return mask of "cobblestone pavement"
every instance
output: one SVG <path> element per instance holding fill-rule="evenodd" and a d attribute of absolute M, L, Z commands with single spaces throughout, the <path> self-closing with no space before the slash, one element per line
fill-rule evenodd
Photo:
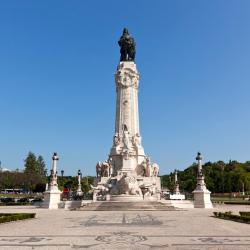
<path fill-rule="evenodd" d="M 120 211 L 116 212 L 112 211 L 77 211 L 55 210 L 38 209 L 30 207 L 24 208 L 17 207 L 9 208 L 0 207 L 0 213 L 9 212 L 35 212 L 37 215 L 35 219 L 0 224 L 0 249 L 42 249 L 111 249 L 174 249 L 178 250 L 187 249 L 193 250 L 204 249 L 227 249 L 231 250 L 242 249 L 250 249 L 250 225 L 219 219 L 213 217 L 213 211 L 250 211 L 250 206 L 219 206 L 213 209 L 184 209 L 180 211 Z"/>

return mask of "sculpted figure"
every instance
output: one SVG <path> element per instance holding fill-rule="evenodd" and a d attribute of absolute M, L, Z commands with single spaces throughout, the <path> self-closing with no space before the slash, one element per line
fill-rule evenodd
<path fill-rule="evenodd" d="M 109 190 L 108 188 L 103 185 L 98 185 L 100 186 L 95 187 L 92 185 L 90 185 L 91 189 L 97 194 L 102 194 L 102 195 L 106 194 Z"/>
<path fill-rule="evenodd" d="M 101 162 L 99 161 L 96 166 L 96 174 L 97 178 L 102 176 L 102 171 Z"/>
<path fill-rule="evenodd" d="M 120 138 L 118 133 L 116 133 L 114 137 L 114 141 L 113 142 L 115 146 L 118 146 L 120 143 Z"/>
<path fill-rule="evenodd" d="M 120 47 L 120 61 L 133 61 L 135 60 L 136 48 L 135 49 L 136 44 L 134 40 L 130 35 L 127 28 L 124 28 L 123 33 L 118 42 L 118 43 Z"/>
<path fill-rule="evenodd" d="M 119 185 L 119 190 L 120 194 L 139 195 L 142 195 L 141 190 L 137 182 L 136 178 L 132 177 L 124 177 L 120 180 Z"/>
<path fill-rule="evenodd" d="M 109 167 L 109 176 L 112 176 L 113 175 L 113 171 L 112 158 L 110 157 L 108 161 Z"/>
<path fill-rule="evenodd" d="M 140 144 L 141 146 L 141 138 L 139 134 L 137 132 L 136 134 L 133 138 L 133 143 L 137 148 Z"/>
<path fill-rule="evenodd" d="M 156 186 L 155 185 L 151 185 L 148 190 L 148 191 L 150 195 L 151 196 L 155 194 L 156 194 Z"/>
<path fill-rule="evenodd" d="M 152 170 L 151 172 L 150 160 L 147 156 L 144 160 L 145 164 L 145 169 L 146 177 L 150 177 L 151 175 Z"/>
<path fill-rule="evenodd" d="M 109 163 L 106 161 L 105 161 L 101 164 L 102 176 L 103 177 L 108 177 L 111 175 L 109 173 L 110 167 Z"/>
<path fill-rule="evenodd" d="M 153 162 L 151 169 L 152 167 L 152 175 L 153 177 L 157 177 L 159 173 L 159 168 L 158 164 L 154 163 Z"/>
<path fill-rule="evenodd" d="M 148 177 L 149 175 L 148 174 L 147 163 L 146 159 L 144 159 L 140 166 L 139 171 L 139 173 L 138 174 L 142 176 Z"/>
<path fill-rule="evenodd" d="M 123 134 L 123 140 L 124 146 L 126 149 L 130 149 L 130 145 L 129 132 L 128 131 L 124 131 Z"/>
<path fill-rule="evenodd" d="M 117 183 L 117 180 L 112 180 L 111 178 L 110 182 L 109 186 L 110 184 L 110 194 L 113 195 L 118 195 L 119 193 L 119 187 Z"/>
<path fill-rule="evenodd" d="M 146 157 L 138 167 L 138 172 L 137 170 L 138 175 L 140 175 L 144 177 L 150 177 L 151 175 L 151 168 L 150 161 L 148 157 Z"/>

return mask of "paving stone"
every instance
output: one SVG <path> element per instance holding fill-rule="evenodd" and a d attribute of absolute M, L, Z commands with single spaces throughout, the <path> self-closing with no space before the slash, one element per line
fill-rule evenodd
<path fill-rule="evenodd" d="M 213 209 L 191 209 L 167 211 L 76 211 L 40 209 L 31 207 L 23 208 L 18 207 L 6 208 L 1 207 L 0 212 L 35 212 L 37 215 L 35 219 L 0 224 L 0 250 L 9 249 L 37 249 L 41 250 L 50 249 L 129 249 L 174 249 L 178 250 L 187 249 L 227 249 L 231 250 L 240 249 L 250 249 L 250 225 L 231 221 L 218 219 L 213 217 L 213 211 L 249 211 L 249 206 L 218 206 Z"/>

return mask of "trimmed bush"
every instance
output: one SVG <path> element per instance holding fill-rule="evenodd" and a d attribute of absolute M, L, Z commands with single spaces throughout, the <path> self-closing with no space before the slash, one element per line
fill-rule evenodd
<path fill-rule="evenodd" d="M 240 211 L 239 214 L 242 216 L 246 217 L 250 217 L 250 212 L 243 211 L 245 212 Z"/>
<path fill-rule="evenodd" d="M 4 203 L 0 203 L 0 206 L 21 206 L 28 205 L 32 205 L 32 203 L 30 202 L 2 202 Z"/>
<path fill-rule="evenodd" d="M 33 218 L 35 218 L 36 213 L 0 213 L 0 223 L 2 223 L 14 221 L 26 219 Z"/>
<path fill-rule="evenodd" d="M 241 213 L 240 211 L 240 215 L 236 215 L 232 214 L 232 212 L 230 211 L 228 212 L 223 213 L 221 212 L 214 212 L 214 216 L 218 218 L 230 220 L 238 222 L 249 223 L 250 225 L 250 215 L 246 216 L 241 214 L 242 212 Z M 250 212 L 246 212 L 247 214 L 250 213 Z M 244 214 L 244 212 L 242 213 Z"/>
<path fill-rule="evenodd" d="M 224 204 L 239 205 L 250 205 L 250 202 L 248 201 L 225 201 Z"/>

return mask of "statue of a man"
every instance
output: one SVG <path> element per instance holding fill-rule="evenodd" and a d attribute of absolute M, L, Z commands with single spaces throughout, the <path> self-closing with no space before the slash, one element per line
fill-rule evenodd
<path fill-rule="evenodd" d="M 118 43 L 120 47 L 120 52 L 121 56 L 120 57 L 120 61 L 134 61 L 135 59 L 136 50 L 135 48 L 136 44 L 134 40 L 130 35 L 127 28 L 124 28 L 123 33 L 118 42 Z"/>

